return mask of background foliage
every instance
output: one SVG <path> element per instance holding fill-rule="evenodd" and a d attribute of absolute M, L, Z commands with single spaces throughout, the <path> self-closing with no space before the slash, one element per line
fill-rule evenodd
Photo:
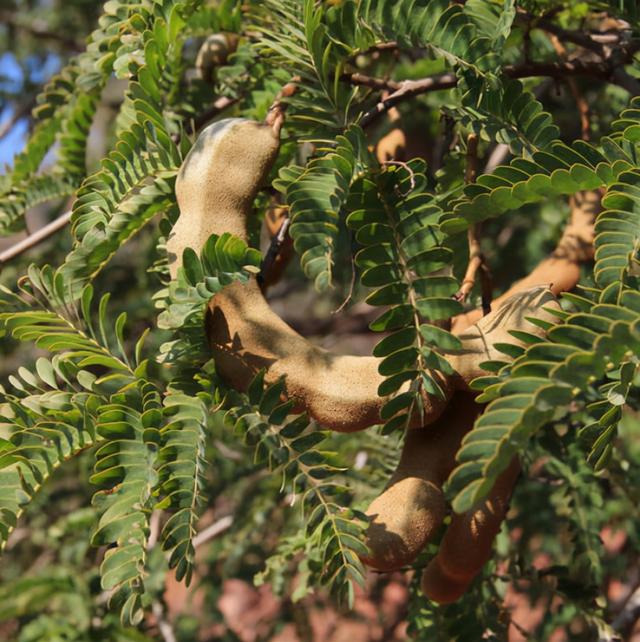
<path fill-rule="evenodd" d="M 569 640 L 610 640 L 629 633 L 629 610 L 640 579 L 638 497 L 640 462 L 638 408 L 640 198 L 638 16 L 634 2 L 384 0 L 221 2 L 159 0 L 45 3 L 37 1 L 0 3 L 2 147 L 19 150 L 0 179 L 0 231 L 11 248 L 21 232 L 70 213 L 69 225 L 28 253 L 1 255 L 2 401 L 0 408 L 0 542 L 4 548 L 0 616 L 5 637 L 18 640 L 236 639 L 218 609 L 226 577 L 269 585 L 282 599 L 277 616 L 256 636 L 268 640 L 291 625 L 299 639 L 313 639 L 304 624 L 328 593 L 348 611 L 366 574 L 360 560 L 364 506 L 380 491 L 396 461 L 401 430 L 422 389 L 438 392 L 425 367 L 447 370 L 441 351 L 452 337 L 415 324 L 411 301 L 426 321 L 440 321 L 463 309 L 452 299 L 467 262 L 466 229 L 483 221 L 483 251 L 493 272 L 496 294 L 525 274 L 553 247 L 567 216 L 566 196 L 585 189 L 607 189 L 597 227 L 595 263 L 585 267 L 580 290 L 564 299 L 565 313 L 547 336 L 477 383 L 489 405 L 483 419 L 492 437 L 479 424 L 460 454 L 448 488 L 454 510 L 464 510 L 480 499 L 515 452 L 529 470 L 518 485 L 507 526 L 498 540 L 497 555 L 460 604 L 440 608 L 424 600 L 413 580 L 406 615 L 411 640 L 501 640 L 518 628 L 503 599 L 509 586 L 542 612 L 526 639 L 547 641 L 558 629 Z M 289 100 L 285 138 L 270 185 L 259 193 L 253 245 L 260 248 L 260 218 L 276 196 L 288 205 L 296 259 L 271 295 L 273 305 L 294 326 L 328 346 L 344 342 L 370 353 L 377 338 L 366 330 L 400 329 L 419 339 L 398 358 L 396 346 L 380 343 L 375 354 L 392 359 L 385 374 L 389 392 L 408 379 L 417 381 L 413 394 L 395 401 L 384 429 L 349 435 L 328 434 L 280 400 L 281 384 L 267 386 L 257 377 L 247 395 L 225 388 L 208 357 L 202 329 L 203 303 L 232 280 L 245 280 L 260 267 L 261 254 L 227 235 L 211 239 L 200 257 L 191 252 L 183 281 L 170 283 L 163 243 L 178 214 L 173 191 L 176 172 L 199 130 L 213 118 L 232 115 L 263 119 L 281 86 L 295 76 L 300 90 Z M 395 125 L 376 109 L 384 89 L 393 95 L 407 139 L 407 165 L 379 164 L 370 148 Z M 208 82 L 194 72 L 196 53 L 205 36 L 222 31 L 241 35 L 237 50 Z M 199 588 L 205 607 L 176 614 L 169 601 L 175 577 Z M 482 171 L 475 183 L 464 186 L 466 139 L 477 133 Z M 568 77 L 590 108 L 588 132 L 583 131 Z M 372 227 L 359 215 L 364 205 L 371 211 L 393 211 L 397 217 Z M 391 237 L 391 270 L 375 271 Z M 449 265 L 453 276 L 437 281 L 420 278 Z M 399 579 L 367 579 L 371 594 Z M 550 33 L 564 43 L 564 57 L 552 45 Z M 415 566 L 422 567 L 436 549 L 431 545 Z M 624 536 L 616 549 L 606 537 L 614 532 Z"/>

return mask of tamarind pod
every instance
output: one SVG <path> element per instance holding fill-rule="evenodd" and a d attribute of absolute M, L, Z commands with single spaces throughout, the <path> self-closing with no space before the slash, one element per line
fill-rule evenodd
<path fill-rule="evenodd" d="M 447 508 L 441 487 L 455 465 L 455 456 L 463 436 L 471 428 L 481 409 L 470 393 L 458 392 L 453 397 L 447 408 L 438 420 L 427 428 L 407 431 L 399 464 L 384 490 L 370 505 L 366 511 L 371 520 L 366 533 L 366 543 L 371 554 L 363 558 L 363 562 L 379 571 L 392 571 L 412 563 L 419 553 L 435 534 L 441 525 Z"/>
<path fill-rule="evenodd" d="M 601 195 L 599 189 L 575 193 L 570 199 L 570 218 L 554 251 L 534 268 L 531 273 L 515 283 L 503 294 L 491 303 L 494 308 L 515 294 L 533 287 L 544 285 L 548 286 L 554 295 L 571 290 L 577 285 L 580 277 L 580 264 L 593 258 L 594 250 L 593 244 L 595 219 L 601 208 Z M 452 321 L 452 330 L 461 330 L 477 322 L 482 316 L 482 311 L 477 309 L 455 316 Z"/>
<path fill-rule="evenodd" d="M 577 192 L 570 197 L 571 218 L 563 233 L 562 237 L 554 254 L 568 258 L 573 261 L 580 262 L 591 260 L 594 256 L 595 251 L 593 243 L 595 236 L 594 224 L 597 216 L 602 209 L 601 202 L 603 192 L 599 189 Z"/>
<path fill-rule="evenodd" d="M 210 235 L 228 232 L 247 241 L 246 218 L 251 211 L 256 194 L 276 158 L 279 148 L 279 132 L 268 126 L 248 119 L 228 118 L 216 122 L 203 129 L 181 166 L 176 183 L 176 196 L 181 213 L 167 242 L 171 277 L 175 279 L 184 248 L 190 247 L 199 253 Z"/>
<path fill-rule="evenodd" d="M 379 358 L 335 355 L 315 346 L 291 329 L 269 306 L 253 277 L 247 284 L 232 283 L 211 300 L 207 315 L 206 330 L 218 371 L 232 386 L 244 391 L 260 368 L 267 368 L 266 382 L 271 383 L 285 375 L 288 396 L 297 399 L 301 407 L 326 427 L 343 431 L 358 430 L 381 422 L 380 410 L 386 401 L 377 395 L 378 387 L 384 379 L 378 372 Z M 280 120 L 275 119 L 273 126 L 242 119 L 226 119 L 208 126 L 201 134 L 181 167 L 176 184 L 176 193 L 181 214 L 167 242 L 172 277 L 176 277 L 183 251 L 187 246 L 199 253 L 210 235 L 228 232 L 247 241 L 246 225 L 257 190 L 267 174 L 278 152 Z M 433 376 L 440 381 L 446 397 L 425 400 L 425 414 L 436 419 L 453 390 L 453 384 L 434 372 Z"/>
<path fill-rule="evenodd" d="M 233 283 L 211 299 L 208 306 L 206 331 L 218 371 L 222 377 L 239 390 L 246 390 L 255 374 L 262 368 L 266 369 L 265 381 L 270 384 L 285 376 L 287 396 L 294 399 L 315 419 L 328 428 L 341 431 L 359 430 L 381 422 L 380 411 L 387 400 L 378 396 L 378 387 L 385 380 L 378 372 L 379 358 L 336 355 L 315 346 L 298 334 L 271 310 L 254 278 L 245 284 Z M 246 226 L 256 193 L 277 156 L 282 119 L 275 109 L 269 125 L 243 119 L 225 119 L 211 125 L 202 132 L 180 169 L 176 183 L 176 193 L 181 214 L 167 242 L 171 274 L 175 278 L 184 249 L 189 246 L 199 253 L 210 235 L 228 232 L 247 241 Z M 450 356 L 449 360 L 456 374 L 446 377 L 435 370 L 430 373 L 440 384 L 444 396 L 424 395 L 424 416 L 414 418 L 414 426 L 426 425 L 437 419 L 456 388 L 465 389 L 471 379 L 483 373 L 478 364 L 493 357 L 492 344 L 509 338 L 508 329 L 520 329 L 521 320 L 515 319 L 513 328 L 505 322 L 493 323 L 492 319 L 511 318 L 501 309 L 485 318 L 463 338 L 462 354 Z M 523 310 L 531 316 L 536 313 L 530 293 L 521 294 Z M 515 300 L 511 305 L 516 309 L 520 304 Z M 553 297 L 547 292 L 546 296 L 550 303 Z"/>
<path fill-rule="evenodd" d="M 445 504 L 441 489 L 442 485 L 455 465 L 455 456 L 464 435 L 471 429 L 480 411 L 472 393 L 456 392 L 441 417 L 430 427 L 410 431 L 406 436 L 402 454 L 398 467 L 382 494 L 372 502 L 366 512 L 372 519 L 367 532 L 367 544 L 372 554 L 362 561 L 375 568 L 384 571 L 395 570 L 411 563 L 438 529 L 444 516 Z M 508 298 L 499 309 L 482 318 L 477 324 L 458 335 L 464 346 L 463 353 L 450 360 L 467 376 L 479 376 L 485 373 L 479 365 L 483 360 L 506 357 L 493 348 L 493 344 L 502 342 L 523 345 L 509 334 L 509 330 L 525 330 L 537 336 L 543 335 L 543 330 L 528 321 L 527 316 L 552 321 L 553 314 L 543 308 L 559 309 L 558 303 L 548 289 L 539 287 Z M 502 487 L 498 483 L 493 492 L 498 493 Z M 459 388 L 466 386 L 468 379 L 460 384 Z M 476 522 L 482 521 L 482 515 L 478 514 Z M 487 510 L 491 510 L 492 504 L 487 504 Z M 458 524 L 458 518 L 454 518 L 454 524 Z M 461 587 L 457 580 L 456 590 Z"/>
<path fill-rule="evenodd" d="M 302 407 L 322 425 L 334 430 L 348 432 L 362 429 L 381 422 L 380 412 L 387 400 L 378 396 L 378 387 L 385 380 L 378 372 L 379 360 L 375 358 L 336 355 L 315 346 L 298 334 L 271 310 L 255 282 L 251 280 L 247 284 L 233 283 L 210 300 L 207 323 L 207 333 L 219 372 L 237 389 L 246 390 L 252 378 L 262 368 L 266 369 L 265 381 L 274 382 L 284 375 L 288 397 L 297 399 Z M 486 373 L 480 366 L 482 362 L 504 356 L 492 347 L 494 343 L 515 341 L 508 330 L 524 330 L 540 334 L 541 330 L 526 320 L 527 315 L 547 319 L 552 317 L 539 306 L 558 306 L 548 288 L 537 288 L 506 301 L 504 306 L 488 315 L 460 336 L 463 346 L 462 352 L 448 357 L 456 375 L 446 377 L 437 371 L 429 371 L 444 391 L 444 398 L 433 395 L 424 396 L 424 416 L 414 418 L 413 426 L 430 424 L 439 417 L 456 389 L 466 390 L 471 379 Z"/>
<path fill-rule="evenodd" d="M 456 371 L 463 374 L 463 380 L 458 385 L 458 389 L 467 389 L 466 384 L 475 378 L 485 375 L 486 371 L 480 366 L 485 360 L 505 360 L 506 356 L 495 348 L 494 344 L 507 343 L 524 347 L 524 343 L 513 337 L 509 331 L 516 330 L 525 331 L 540 337 L 544 336 L 544 331 L 527 320 L 527 317 L 534 317 L 541 321 L 556 322 L 558 318 L 553 314 L 553 310 L 559 310 L 560 306 L 551 290 L 545 286 L 537 286 L 504 297 L 491 313 L 478 319 L 474 324 L 468 327 L 458 324 L 453 330 L 463 344 L 463 351 L 449 358 Z"/>
<path fill-rule="evenodd" d="M 524 289 L 543 284 L 548 285 L 555 295 L 571 289 L 577 284 L 580 276 L 580 264 L 592 259 L 594 254 L 593 242 L 594 238 L 594 225 L 597 214 L 600 210 L 600 201 L 601 197 L 598 190 L 583 192 L 579 192 L 570 197 L 570 206 L 571 216 L 555 249 L 549 256 L 538 264 L 530 274 L 514 284 L 513 288 Z"/>
<path fill-rule="evenodd" d="M 255 281 L 244 284 L 233 283 L 210 301 L 207 319 L 207 333 L 218 370 L 236 389 L 246 390 L 253 377 L 262 368 L 266 368 L 265 381 L 274 382 L 284 375 L 287 396 L 298 401 L 300 409 L 304 409 L 323 426 L 337 431 L 348 432 L 359 430 L 381 422 L 380 411 L 388 399 L 378 396 L 378 386 L 385 380 L 378 372 L 379 358 L 337 355 L 316 346 L 297 333 L 270 309 Z M 436 419 L 444 408 L 448 399 L 453 392 L 453 381 L 434 371 L 432 375 L 445 391 L 445 400 L 435 396 L 425 399 L 425 415 Z M 423 420 L 416 417 L 416 423 Z"/>
<path fill-rule="evenodd" d="M 510 465 L 498 478 L 490 494 L 480 507 L 463 515 L 454 515 L 441 543 L 439 552 L 424 570 L 421 583 L 424 594 L 430 599 L 442 604 L 454 602 L 460 598 L 491 555 L 493 542 L 506 513 L 511 492 L 520 470 L 518 461 L 515 457 Z M 511 329 L 524 329 L 539 336 L 543 332 L 535 326 L 525 328 L 526 316 L 554 322 L 555 317 L 550 310 L 560 308 L 550 289 L 540 287 L 514 293 L 503 296 L 497 315 L 493 313 L 481 318 L 477 323 L 464 330 L 459 323 L 454 331 L 467 346 L 472 340 L 469 335 L 476 336 L 475 341 L 479 341 L 478 332 L 486 332 L 485 337 L 493 336 L 493 343 L 497 343 L 496 327 L 502 326 Z M 473 364 L 466 363 L 463 367 L 467 373 L 477 369 L 478 377 L 483 373 L 472 355 Z M 501 342 L 520 344 L 510 334 L 506 333 Z M 530 306 L 523 305 L 528 297 Z M 505 358 L 501 353 L 494 358 Z M 533 315 L 531 307 L 538 311 Z"/>
<path fill-rule="evenodd" d="M 424 570 L 421 579 L 421 587 L 422 591 L 427 598 L 439 604 L 449 604 L 458 600 L 468 589 L 471 581 L 459 581 L 446 574 L 441 568 L 439 558 L 436 556 L 427 566 Z"/>
<path fill-rule="evenodd" d="M 441 543 L 438 555 L 442 569 L 450 576 L 460 581 L 473 579 L 482 568 L 491 554 L 493 543 L 508 509 L 513 488 L 520 473 L 520 464 L 515 456 L 510 464 L 498 477 L 489 495 L 479 507 L 459 515 L 454 515 Z"/>
<path fill-rule="evenodd" d="M 421 584 L 423 592 L 428 598 L 440 603 L 449 603 L 459 599 L 490 557 L 492 553 L 493 542 L 506 515 L 513 487 L 520 472 L 520 465 L 516 457 L 497 479 L 488 497 L 479 507 L 461 515 L 454 515 L 441 542 L 437 555 L 427 566 L 423 574 Z"/>
<path fill-rule="evenodd" d="M 203 80 L 208 83 L 212 82 L 216 68 L 226 64 L 229 55 L 235 51 L 237 47 L 239 38 L 237 34 L 231 33 L 217 33 L 208 36 L 199 49 L 195 62 L 195 66 Z"/>

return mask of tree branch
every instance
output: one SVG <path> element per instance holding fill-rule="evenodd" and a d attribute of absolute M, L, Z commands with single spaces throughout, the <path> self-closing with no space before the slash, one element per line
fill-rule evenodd
<path fill-rule="evenodd" d="M 635 52 L 635 48 L 627 48 L 619 61 L 612 58 L 605 60 L 590 61 L 575 60 L 559 62 L 535 62 L 504 66 L 502 71 L 506 76 L 517 79 L 533 77 L 542 77 L 563 78 L 574 76 L 585 76 L 598 78 L 618 85 L 635 95 L 640 93 L 640 82 L 626 74 L 620 66 L 631 62 Z M 451 73 L 447 73 L 416 80 L 397 81 L 380 79 L 356 73 L 342 75 L 341 79 L 353 85 L 392 92 L 362 116 L 360 124 L 363 128 L 369 126 L 392 107 L 412 97 L 433 91 L 454 88 L 457 84 L 457 77 Z"/>
<path fill-rule="evenodd" d="M 611 54 L 610 49 L 615 47 L 626 55 L 631 55 L 640 49 L 640 40 L 631 40 L 621 31 L 615 32 L 596 32 L 567 30 L 554 23 L 549 17 L 537 17 L 519 8 L 516 20 L 521 23 L 525 23 L 530 29 L 540 29 L 555 36 L 563 42 L 570 42 L 592 52 L 606 60 Z"/>
<path fill-rule="evenodd" d="M 611 63 L 604 61 L 586 61 L 576 59 L 563 62 L 534 62 L 517 65 L 508 65 L 503 68 L 503 72 L 509 77 L 518 79 L 531 77 L 544 76 L 559 78 L 564 78 L 568 76 L 587 76 L 612 81 L 614 68 Z M 626 64 L 631 61 L 630 58 L 625 60 Z"/>
<path fill-rule="evenodd" d="M 234 521 L 233 515 L 229 515 L 222 517 L 201 531 L 193 538 L 192 543 L 194 548 L 198 548 L 210 540 L 216 537 L 231 527 Z"/>
<path fill-rule="evenodd" d="M 196 117 L 193 122 L 193 130 L 196 132 L 200 130 L 204 126 L 213 118 L 220 114 L 224 110 L 238 102 L 239 98 L 230 98 L 225 96 L 221 96 L 215 100 L 209 109 L 203 112 Z"/>
<path fill-rule="evenodd" d="M 566 30 L 552 22 L 550 19 L 543 17 L 539 18 L 530 14 L 523 10 L 518 10 L 517 22 L 524 22 L 529 28 L 536 29 L 540 29 L 554 35 L 562 41 L 570 42 L 593 52 L 604 58 L 603 44 L 595 40 L 586 33 L 581 31 L 572 31 Z"/>
<path fill-rule="evenodd" d="M 638 588 L 630 595 L 622 610 L 615 618 L 611 624 L 613 630 L 625 636 L 628 636 L 636 622 L 640 619 L 640 588 Z"/>
<path fill-rule="evenodd" d="M 474 286 L 479 275 L 481 283 L 483 316 L 491 312 L 492 289 L 489 268 L 482 253 L 480 239 L 481 233 L 480 224 L 474 224 L 468 230 L 468 241 L 469 259 L 466 271 L 459 290 L 454 296 L 456 300 L 462 302 L 466 301 Z M 465 177 L 465 184 L 475 183 L 478 169 L 478 158 L 477 154 L 479 141 L 477 134 L 470 134 L 467 139 L 467 147 Z"/>
<path fill-rule="evenodd" d="M 66 226 L 71 220 L 72 211 L 70 209 L 43 227 L 12 245 L 0 253 L 0 266 L 1 266 L 32 248 L 47 239 Z M 196 120 L 195 126 L 197 132 L 213 117 L 225 109 L 237 102 L 237 99 L 225 97 L 221 97 L 215 101 L 210 112 L 205 112 L 201 117 Z"/>
<path fill-rule="evenodd" d="M 0 266 L 25 252 L 46 239 L 50 237 L 69 223 L 72 212 L 69 210 L 43 227 L 39 229 L 27 237 L 19 241 L 0 253 Z"/>
<path fill-rule="evenodd" d="M 164 642 L 177 642 L 177 637 L 170 622 L 167 620 L 164 607 L 159 600 L 154 600 L 152 603 L 152 612 L 156 620 L 159 632 L 161 635 Z"/>
<path fill-rule="evenodd" d="M 457 77 L 453 74 L 449 73 L 417 80 L 409 80 L 401 82 L 380 80 L 359 74 L 348 74 L 342 78 L 353 84 L 391 91 L 390 95 L 376 104 L 374 108 L 367 112 L 360 121 L 360 125 L 364 128 L 371 124 L 381 115 L 399 103 L 411 97 L 433 91 L 451 88 L 457 86 Z"/>

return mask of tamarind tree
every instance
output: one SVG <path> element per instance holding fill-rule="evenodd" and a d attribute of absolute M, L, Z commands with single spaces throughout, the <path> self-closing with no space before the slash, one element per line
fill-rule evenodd
<path fill-rule="evenodd" d="M 26 70 L 21 84 L 3 83 L 0 105 L 10 113 L 0 138 L 28 120 L 29 137 L 0 180 L 0 232 L 10 240 L 1 252 L 0 319 L 4 357 L 0 407 L 0 543 L 3 553 L 0 628 L 19 640 L 238 639 L 204 631 L 220 615 L 211 605 L 194 623 L 169 610 L 174 581 L 206 589 L 214 606 L 226 577 L 246 578 L 282 597 L 280 614 L 261 640 L 294 621 L 297 639 L 314 639 L 302 624 L 319 594 L 344 612 L 391 578 L 408 584 L 407 636 L 414 640 L 547 639 L 555 632 L 567 640 L 627 640 L 638 617 L 640 534 L 639 365 L 640 349 L 640 21 L 635 2 L 544 0 L 259 0 L 110 0 L 104 6 L 72 1 L 55 17 L 45 3 L 14 2 L 6 11 L 3 45 Z M 513 596 L 544 611 L 531 626 L 518 623 Z M 59 70 L 41 84 L 27 70 L 54 53 Z M 331 347 L 351 327 L 351 341 Z M 47 14 L 50 29 L 30 20 Z"/>

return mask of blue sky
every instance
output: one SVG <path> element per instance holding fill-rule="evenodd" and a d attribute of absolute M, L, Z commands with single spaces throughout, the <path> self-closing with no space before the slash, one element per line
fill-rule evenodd
<path fill-rule="evenodd" d="M 11 165 L 15 154 L 19 152 L 25 144 L 28 127 L 26 119 L 21 119 L 4 138 L 0 139 L 0 174 L 5 173 L 5 164 Z M 5 89 L 18 90 L 22 87 L 24 76 L 23 70 L 11 52 L 0 53 L 0 83 Z M 60 59 L 54 55 L 49 55 L 43 64 L 39 58 L 33 58 L 26 61 L 27 70 L 32 82 L 41 83 L 45 81 L 59 69 Z M 13 111 L 9 106 L 0 112 L 0 126 L 12 117 Z"/>

